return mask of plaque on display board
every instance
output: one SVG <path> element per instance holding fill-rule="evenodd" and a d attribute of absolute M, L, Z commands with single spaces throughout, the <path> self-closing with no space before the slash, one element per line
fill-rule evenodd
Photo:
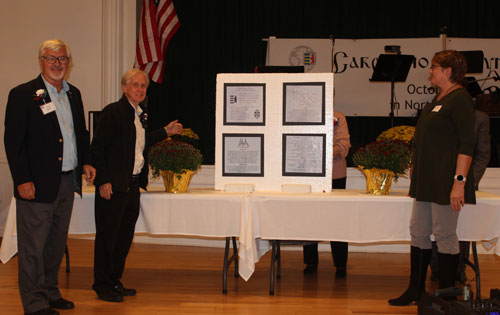
<path fill-rule="evenodd" d="M 283 85 L 283 125 L 325 125 L 325 82 L 285 82 Z"/>
<path fill-rule="evenodd" d="M 264 177 L 264 134 L 228 133 L 224 133 L 222 136 L 222 176 L 255 177 Z"/>
<path fill-rule="evenodd" d="M 224 83 L 224 109 L 223 114 L 224 118 L 223 125 L 256 125 L 261 126 L 265 125 L 265 112 L 266 108 L 265 104 L 266 94 L 266 85 L 263 83 Z"/>
<path fill-rule="evenodd" d="M 325 177 L 326 138 L 326 134 L 283 134 L 282 167 L 282 176 L 290 176 Z"/>

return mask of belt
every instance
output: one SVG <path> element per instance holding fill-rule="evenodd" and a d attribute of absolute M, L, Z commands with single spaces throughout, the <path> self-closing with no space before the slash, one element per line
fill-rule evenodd
<path fill-rule="evenodd" d="M 71 170 L 67 171 L 62 171 L 62 173 L 61 171 L 62 175 L 67 175 L 73 172 L 75 170 Z"/>
<path fill-rule="evenodd" d="M 132 175 L 131 177 L 132 181 L 138 181 L 140 176 L 139 174 L 135 175 Z"/>

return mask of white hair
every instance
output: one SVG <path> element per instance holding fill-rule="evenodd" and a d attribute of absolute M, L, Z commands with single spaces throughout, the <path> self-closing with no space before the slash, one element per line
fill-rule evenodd
<path fill-rule="evenodd" d="M 131 78 L 138 74 L 142 74 L 144 77 L 146 81 L 146 87 L 150 86 L 149 85 L 149 78 L 147 74 L 143 71 L 139 69 L 135 68 L 134 68 L 124 72 L 126 73 L 122 76 L 121 83 L 122 86 L 126 86 Z"/>
<path fill-rule="evenodd" d="M 58 39 L 50 39 L 52 40 L 47 40 L 43 42 L 39 49 L 38 55 L 39 59 L 45 52 L 48 49 L 58 52 L 59 51 L 63 48 L 66 50 L 67 57 L 71 60 L 71 54 L 70 49 L 68 45 L 62 41 Z"/>

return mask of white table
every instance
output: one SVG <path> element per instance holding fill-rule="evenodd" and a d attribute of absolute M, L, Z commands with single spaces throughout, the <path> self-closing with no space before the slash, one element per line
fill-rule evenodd
<path fill-rule="evenodd" d="M 140 214 L 136 226 L 136 232 L 158 235 L 185 235 L 205 237 L 239 237 L 240 241 L 239 254 L 240 258 L 239 275 L 247 281 L 253 272 L 256 260 L 258 261 L 255 243 L 245 245 L 245 240 L 253 240 L 252 222 L 247 218 L 249 195 L 245 193 L 230 193 L 199 189 L 192 189 L 188 192 L 180 194 L 168 194 L 158 189 L 141 194 Z M 69 234 L 95 234 L 94 207 L 94 195 L 93 188 L 86 188 L 82 198 L 76 194 L 69 232 Z M 15 214 L 16 206 L 14 197 L 11 202 L 5 229 L 0 255 L 1 262 L 5 263 L 17 253 L 17 240 Z"/>
<path fill-rule="evenodd" d="M 272 240 L 272 247 L 270 277 L 270 295 L 274 295 L 275 262 L 277 266 L 277 277 L 280 278 L 280 240 L 343 241 L 354 243 L 362 243 L 392 241 L 410 241 L 409 225 L 412 209 L 413 199 L 406 196 L 407 192 L 400 191 L 392 192 L 387 196 L 380 196 L 368 195 L 362 191 L 348 190 L 336 190 L 326 194 L 291 194 L 257 193 L 252 195 L 253 216 L 256 220 L 255 224 L 258 228 L 255 235 L 264 239 Z M 457 228 L 459 239 L 463 241 L 472 241 L 491 240 L 500 237 L 500 196 L 488 193 L 477 192 L 477 205 L 466 205 L 461 211 Z M 480 294 L 479 266 L 474 242 L 473 250 L 475 259 L 474 263 L 477 274 L 477 293 Z M 497 242 L 495 253 L 500 256 L 500 246 Z"/>
<path fill-rule="evenodd" d="M 329 241 L 343 241 L 355 243 L 364 243 L 388 241 L 410 241 L 409 225 L 413 203 L 413 199 L 406 196 L 407 192 L 399 191 L 392 192 L 387 196 L 368 195 L 360 190 L 336 190 L 329 193 L 292 194 L 262 193 L 252 193 L 252 205 L 257 227 L 255 236 L 263 239 L 274 240 L 306 240 Z M 466 205 L 461 211 L 458 223 L 457 232 L 460 240 L 467 241 L 491 240 L 500 237 L 500 196 L 485 192 L 477 192 L 477 205 Z M 496 243 L 495 253 L 500 256 L 500 244 Z"/>
<path fill-rule="evenodd" d="M 233 193 L 219 192 L 209 189 L 192 189 L 188 193 L 176 194 L 169 194 L 159 191 L 153 191 L 142 194 L 140 215 L 136 227 L 136 232 L 160 235 L 186 235 L 208 237 L 238 237 L 240 243 L 238 253 L 240 260 L 239 275 L 247 281 L 254 271 L 256 262 L 270 248 L 259 241 L 260 239 L 275 240 L 289 240 L 344 241 L 356 243 L 365 243 L 387 241 L 410 241 L 409 225 L 413 200 L 406 196 L 406 192 L 396 191 L 387 196 L 377 196 L 369 195 L 357 190 L 337 190 L 330 193 L 293 194 L 281 193 Z M 471 241 L 491 240 L 500 237 L 500 196 L 484 192 L 477 192 L 478 205 L 466 205 L 459 216 L 458 233 L 460 240 Z M 83 199 L 76 197 L 70 229 L 70 234 L 86 234 L 95 232 L 94 217 L 94 194 L 90 191 L 85 191 Z M 7 221 L 0 256 L 4 263 L 17 252 L 17 238 L 15 230 L 15 202 L 12 202 Z M 495 253 L 500 256 L 500 244 L 496 243 Z"/>

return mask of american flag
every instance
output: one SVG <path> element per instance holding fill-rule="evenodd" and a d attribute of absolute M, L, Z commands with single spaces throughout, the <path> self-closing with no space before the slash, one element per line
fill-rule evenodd
<path fill-rule="evenodd" d="M 136 61 L 134 67 L 139 68 L 147 73 L 152 80 L 158 83 L 162 83 L 165 66 L 165 61 L 164 61 L 166 49 L 169 42 L 180 26 L 180 23 L 177 17 L 172 0 L 144 0 L 142 8 L 141 21 L 136 52 Z"/>

